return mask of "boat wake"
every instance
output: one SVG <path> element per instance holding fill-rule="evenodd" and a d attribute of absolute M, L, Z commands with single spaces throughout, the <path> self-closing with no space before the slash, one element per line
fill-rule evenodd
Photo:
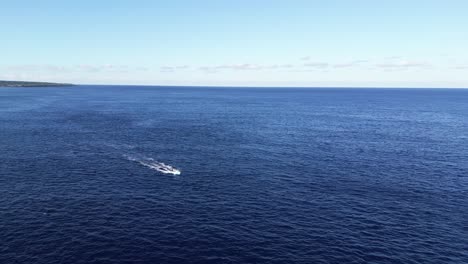
<path fill-rule="evenodd" d="M 143 157 L 139 157 L 127 155 L 124 155 L 124 157 L 131 161 L 137 162 L 142 165 L 149 168 L 165 174 L 181 175 L 181 171 L 180 170 L 175 168 L 170 165 L 165 164 L 161 162 L 159 162 L 151 158 Z"/>

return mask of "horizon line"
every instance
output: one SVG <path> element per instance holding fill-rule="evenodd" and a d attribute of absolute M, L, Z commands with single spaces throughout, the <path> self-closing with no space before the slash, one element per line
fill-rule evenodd
<path fill-rule="evenodd" d="M 153 84 L 77 84 L 71 83 L 75 86 L 127 86 L 150 87 L 171 87 L 202 88 L 241 88 L 245 89 L 252 88 L 262 88 L 295 89 L 468 89 L 468 87 L 403 87 L 381 86 L 374 86 L 376 87 L 368 86 L 251 86 L 241 85 L 237 86 L 233 85 L 175 85 Z"/>

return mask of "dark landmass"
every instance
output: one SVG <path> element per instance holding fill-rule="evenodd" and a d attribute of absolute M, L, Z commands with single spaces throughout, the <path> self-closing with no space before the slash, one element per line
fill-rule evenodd
<path fill-rule="evenodd" d="M 69 86 L 73 86 L 73 84 L 61 83 L 40 82 L 33 82 L 13 81 L 4 81 L 0 80 L 0 87 L 56 87 Z"/>

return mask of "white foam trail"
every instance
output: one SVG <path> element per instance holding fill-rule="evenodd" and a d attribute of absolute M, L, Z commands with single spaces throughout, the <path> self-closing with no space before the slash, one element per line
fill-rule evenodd
<path fill-rule="evenodd" d="M 132 161 L 137 162 L 142 165 L 149 168 L 160 172 L 166 174 L 180 175 L 181 171 L 180 170 L 175 168 L 170 165 L 165 164 L 161 162 L 155 161 L 154 159 L 150 158 L 142 157 L 138 157 L 126 155 L 124 155 L 128 160 Z"/>

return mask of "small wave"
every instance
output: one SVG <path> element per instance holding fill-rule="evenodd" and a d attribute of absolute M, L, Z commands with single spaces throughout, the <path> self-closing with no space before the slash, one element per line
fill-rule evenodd
<path fill-rule="evenodd" d="M 131 161 L 137 162 L 142 165 L 149 168 L 160 172 L 166 174 L 180 175 L 181 171 L 180 170 L 175 168 L 170 165 L 164 164 L 166 163 L 159 162 L 151 158 L 143 157 L 132 156 L 128 155 L 124 155 L 124 157 Z"/>

